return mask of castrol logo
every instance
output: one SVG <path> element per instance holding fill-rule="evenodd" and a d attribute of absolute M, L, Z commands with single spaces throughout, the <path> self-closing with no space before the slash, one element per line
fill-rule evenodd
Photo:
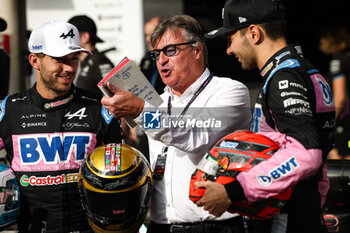
<path fill-rule="evenodd" d="M 20 179 L 20 184 L 25 187 L 30 186 L 42 186 L 57 185 L 76 182 L 78 181 L 78 173 L 74 173 L 72 174 L 64 174 L 56 176 L 51 176 L 49 175 L 45 177 L 41 177 L 33 176 L 28 177 L 27 175 L 23 175 Z"/>

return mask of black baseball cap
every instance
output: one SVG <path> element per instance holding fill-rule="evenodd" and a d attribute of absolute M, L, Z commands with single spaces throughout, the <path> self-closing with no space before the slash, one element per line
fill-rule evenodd
<path fill-rule="evenodd" d="M 207 33 L 205 35 L 206 38 L 214 38 L 220 36 L 224 36 L 228 33 L 248 26 L 252 24 L 257 24 L 270 22 L 285 18 L 285 12 L 279 6 L 282 2 L 282 0 L 227 0 L 223 9 L 222 13 L 223 23 L 223 27 L 217 29 Z"/>
<path fill-rule="evenodd" d="M 0 32 L 5 31 L 7 27 L 7 24 L 5 20 L 1 18 L 0 19 Z"/>
<path fill-rule="evenodd" d="M 97 36 L 97 28 L 95 22 L 89 17 L 85 15 L 78 15 L 69 19 L 68 23 L 73 24 L 78 30 L 79 31 L 83 32 L 87 32 L 90 34 L 91 38 L 92 41 L 96 43 L 99 42 L 105 42 Z"/>

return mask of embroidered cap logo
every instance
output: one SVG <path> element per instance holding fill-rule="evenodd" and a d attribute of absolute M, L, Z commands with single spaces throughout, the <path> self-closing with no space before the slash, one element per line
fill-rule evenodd
<path fill-rule="evenodd" d="M 69 32 L 66 34 L 64 34 L 64 31 L 60 37 L 61 38 L 66 39 L 68 37 L 74 38 L 75 35 L 73 31 L 73 28 L 71 28 Z"/>

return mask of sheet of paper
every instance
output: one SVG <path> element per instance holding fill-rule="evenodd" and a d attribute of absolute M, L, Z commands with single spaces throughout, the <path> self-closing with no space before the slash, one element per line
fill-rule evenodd
<path fill-rule="evenodd" d="M 163 101 L 159 95 L 151 84 L 138 67 L 135 62 L 125 57 L 116 67 L 112 69 L 108 75 L 101 80 L 98 84 L 98 86 L 104 94 L 108 96 L 112 96 L 112 94 L 105 83 L 109 82 L 110 83 L 119 89 L 125 90 L 131 92 L 139 98 L 144 100 L 155 106 L 159 106 Z M 130 118 L 125 118 L 127 123 L 131 127 L 135 127 L 136 123 Z"/>

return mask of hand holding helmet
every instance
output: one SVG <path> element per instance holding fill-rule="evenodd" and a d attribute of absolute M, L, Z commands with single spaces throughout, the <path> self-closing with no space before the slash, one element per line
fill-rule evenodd
<path fill-rule="evenodd" d="M 247 131 L 239 131 L 228 135 L 221 139 L 200 162 L 197 169 L 192 175 L 190 183 L 190 189 L 189 198 L 195 203 L 202 198 L 206 190 L 203 188 L 196 186 L 196 182 L 210 180 L 216 183 L 222 184 L 226 184 L 234 181 L 236 176 L 241 172 L 248 171 L 254 166 L 262 161 L 270 158 L 279 147 L 277 144 L 268 138 L 262 135 Z M 292 189 L 290 188 L 284 192 L 269 199 L 263 199 L 256 202 L 250 202 L 246 201 L 234 202 L 230 207 L 228 211 L 234 213 L 239 213 L 243 215 L 258 219 L 268 219 L 280 211 L 280 210 L 289 199 L 292 193 Z"/>

